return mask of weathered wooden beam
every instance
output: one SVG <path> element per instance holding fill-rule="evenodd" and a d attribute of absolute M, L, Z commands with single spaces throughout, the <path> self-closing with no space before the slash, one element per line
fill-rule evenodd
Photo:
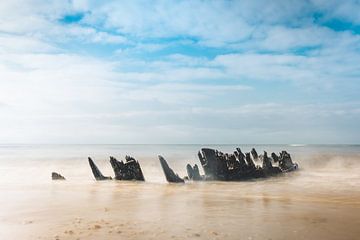
<path fill-rule="evenodd" d="M 91 168 L 92 172 L 94 176 L 97 181 L 106 180 L 110 180 L 113 178 L 106 176 L 104 176 L 94 162 L 90 157 L 88 157 L 88 161 Z"/>
<path fill-rule="evenodd" d="M 158 157 L 162 168 L 163 170 L 167 181 L 171 183 L 184 183 L 184 180 L 179 177 L 169 166 L 165 159 L 161 156 L 159 155 Z"/>

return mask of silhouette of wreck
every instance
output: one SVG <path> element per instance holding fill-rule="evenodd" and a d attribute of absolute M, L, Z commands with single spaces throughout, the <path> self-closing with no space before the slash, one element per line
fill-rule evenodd
<path fill-rule="evenodd" d="M 187 176 L 182 178 L 171 169 L 164 157 L 159 155 L 158 157 L 166 179 L 169 183 L 183 183 L 187 180 L 198 181 L 239 181 L 260 178 L 264 178 L 296 170 L 299 164 L 293 162 L 289 153 L 285 151 L 280 152 L 279 155 L 273 152 L 270 158 L 265 150 L 263 154 L 259 155 L 254 148 L 249 152 L 244 154 L 239 147 L 232 153 L 223 153 L 217 150 L 208 148 L 203 148 L 198 152 L 198 156 L 205 175 L 200 175 L 199 167 L 196 163 L 193 167 L 189 164 L 186 165 Z M 111 156 L 110 161 L 112 167 L 115 175 L 114 180 L 130 180 L 145 181 L 141 167 L 138 161 L 134 158 L 130 156 L 126 156 L 124 161 L 119 161 L 115 158 Z M 93 174 L 97 181 L 104 180 L 111 180 L 112 177 L 103 175 L 92 159 L 89 156 L 88 160 Z"/>
<path fill-rule="evenodd" d="M 110 157 L 110 162 L 115 174 L 115 179 L 118 180 L 132 180 L 145 181 L 139 162 L 134 159 L 134 158 L 130 156 L 126 156 L 125 158 L 126 162 L 116 160 L 114 157 Z"/>
<path fill-rule="evenodd" d="M 52 180 L 66 180 L 65 177 L 60 174 L 56 172 L 52 172 L 51 176 L 52 178 Z"/>
<path fill-rule="evenodd" d="M 293 162 L 289 153 L 282 151 L 279 156 L 274 153 L 273 152 L 269 158 L 266 151 L 260 157 L 254 148 L 252 149 L 250 153 L 242 153 L 239 147 L 231 154 L 225 153 L 209 148 L 203 148 L 198 153 L 198 157 L 205 173 L 204 175 L 200 175 L 198 166 L 196 164 L 192 167 L 189 163 L 186 167 L 188 176 L 184 178 L 195 181 L 204 181 L 208 180 L 213 181 L 239 181 L 260 178 L 264 178 L 296 170 L 298 168 L 298 164 Z M 184 182 L 168 165 L 166 161 L 163 157 L 159 156 L 160 162 L 168 182 L 172 182 L 176 183 L 180 182 Z M 260 166 L 254 163 L 260 161 L 261 165 Z"/>
<path fill-rule="evenodd" d="M 109 176 L 104 176 L 94 162 L 90 157 L 88 157 L 88 161 L 91 168 L 92 172 L 94 176 L 97 181 L 105 180 L 109 180 L 113 179 Z"/>
<path fill-rule="evenodd" d="M 177 175 L 168 165 L 166 161 L 163 157 L 159 155 L 158 157 L 162 168 L 164 172 L 166 179 L 168 182 L 179 183 L 184 183 L 184 180 Z"/>
<path fill-rule="evenodd" d="M 115 176 L 115 180 L 132 180 L 145 181 L 139 162 L 134 159 L 133 157 L 127 156 L 125 158 L 125 162 L 121 161 L 119 161 L 115 158 L 111 156 L 110 158 L 110 162 L 114 172 Z M 90 167 L 96 180 L 98 181 L 103 180 L 110 180 L 113 178 L 104 176 L 91 158 L 89 157 L 88 159 Z"/>

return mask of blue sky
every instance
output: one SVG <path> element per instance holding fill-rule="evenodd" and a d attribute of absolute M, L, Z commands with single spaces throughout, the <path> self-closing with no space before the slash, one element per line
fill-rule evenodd
<path fill-rule="evenodd" d="M 360 83 L 360 1 L 291 1 L 249 1 L 92 1 L 88 0 L 68 1 L 10 1 L 3 0 L 0 5 L 0 143 L 360 143 Z"/>

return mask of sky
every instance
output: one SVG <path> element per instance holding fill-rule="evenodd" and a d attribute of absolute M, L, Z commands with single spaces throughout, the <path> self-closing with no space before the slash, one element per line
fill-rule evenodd
<path fill-rule="evenodd" d="M 43 143 L 106 144 L 110 143 L 139 144 L 146 143 L 173 144 L 290 143 L 339 144 L 360 144 L 360 1 L 306 0 L 265 0 L 151 1 L 41 0 L 1 0 L 0 5 L 0 143 Z"/>

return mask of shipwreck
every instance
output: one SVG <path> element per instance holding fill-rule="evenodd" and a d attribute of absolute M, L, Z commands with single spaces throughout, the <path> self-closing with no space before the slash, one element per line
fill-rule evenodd
<path fill-rule="evenodd" d="M 289 153 L 283 150 L 278 154 L 272 152 L 269 157 L 266 151 L 259 155 L 254 147 L 250 152 L 243 153 L 239 147 L 232 153 L 226 153 L 210 148 L 202 148 L 198 153 L 198 158 L 204 173 L 202 176 L 197 164 L 193 165 L 187 164 L 186 167 L 187 176 L 181 178 L 169 165 L 163 156 L 158 156 L 159 160 L 167 182 L 174 183 L 183 183 L 187 181 L 241 181 L 261 178 L 265 178 L 297 170 L 299 165 L 293 162 Z M 145 179 L 139 162 L 134 158 L 130 156 L 125 156 L 125 161 L 118 160 L 114 157 L 110 156 L 110 163 L 115 174 L 114 178 L 110 176 L 104 176 L 91 157 L 89 157 L 88 162 L 94 177 L 97 181 L 110 180 L 126 180 L 145 181 Z M 53 171 L 52 176 L 52 180 L 66 180 L 63 176 Z"/>
<path fill-rule="evenodd" d="M 115 158 L 111 156 L 110 157 L 110 163 L 113 169 L 115 175 L 114 179 L 117 180 L 130 180 L 145 181 L 139 162 L 134 158 L 130 156 L 126 156 L 125 158 L 125 162 L 121 160 L 122 161 L 120 161 Z M 91 169 L 94 176 L 97 181 L 106 180 L 112 180 L 113 178 L 109 176 L 104 176 L 99 169 L 92 159 L 89 156 L 88 161 Z"/>
<path fill-rule="evenodd" d="M 285 151 L 280 152 L 279 155 L 273 152 L 270 158 L 265 150 L 263 154 L 259 155 L 253 147 L 250 153 L 244 153 L 238 148 L 232 153 L 223 153 L 220 151 L 208 148 L 202 148 L 198 153 L 198 157 L 204 172 L 204 175 L 200 175 L 199 169 L 197 165 L 192 166 L 188 163 L 186 167 L 187 172 L 187 176 L 182 179 L 171 169 L 165 159 L 161 156 L 159 156 L 160 163 L 163 169 L 167 181 L 173 183 L 185 182 L 183 180 L 202 181 L 240 181 L 260 178 L 264 178 L 277 175 L 298 169 L 298 164 L 293 162 L 289 153 Z"/>

